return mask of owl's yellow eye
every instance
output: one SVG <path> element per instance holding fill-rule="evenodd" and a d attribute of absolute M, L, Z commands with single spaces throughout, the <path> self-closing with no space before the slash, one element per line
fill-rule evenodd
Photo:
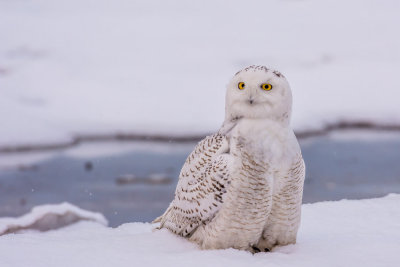
<path fill-rule="evenodd" d="M 243 82 L 239 82 L 238 84 L 238 88 L 241 90 L 243 90 L 245 87 L 245 83 Z"/>
<path fill-rule="evenodd" d="M 268 91 L 272 89 L 272 85 L 271 84 L 267 84 L 265 83 L 261 85 L 261 88 L 266 91 Z"/>

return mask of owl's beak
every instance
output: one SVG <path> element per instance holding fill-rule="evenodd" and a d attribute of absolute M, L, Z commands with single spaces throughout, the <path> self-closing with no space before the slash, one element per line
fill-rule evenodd
<path fill-rule="evenodd" d="M 248 98 L 248 100 L 247 100 L 250 105 L 252 105 L 256 102 L 255 101 L 253 94 L 250 92 L 249 93 Z"/>

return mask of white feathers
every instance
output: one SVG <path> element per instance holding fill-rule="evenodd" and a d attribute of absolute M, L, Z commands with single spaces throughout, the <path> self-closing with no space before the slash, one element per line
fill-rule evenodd
<path fill-rule="evenodd" d="M 225 137 L 220 134 L 207 137 L 198 144 L 195 149 L 188 157 L 181 171 L 178 184 L 175 193 L 175 198 L 170 205 L 166 212 L 160 217 L 155 220 L 155 222 L 160 222 L 160 228 L 164 227 L 179 235 L 188 236 L 201 224 L 209 221 L 213 218 L 223 202 L 222 197 L 226 190 L 227 183 L 230 177 L 229 170 L 231 166 L 230 160 L 231 156 L 225 153 L 228 149 L 228 143 Z"/>
<path fill-rule="evenodd" d="M 205 249 L 227 248 L 231 247 L 255 252 L 269 250 L 278 245 L 285 245 L 295 242 L 300 220 L 300 212 L 305 170 L 299 146 L 293 132 L 289 127 L 292 100 L 290 87 L 283 75 L 278 72 L 259 66 L 251 66 L 237 73 L 228 84 L 226 98 L 226 117 L 223 125 L 218 133 L 201 141 L 185 162 L 181 172 L 174 199 L 165 213 L 156 220 L 160 225 L 198 244 Z"/>
<path fill-rule="evenodd" d="M 292 102 L 292 96 L 289 84 L 282 74 L 276 71 L 266 69 L 266 67 L 252 66 L 238 72 L 227 85 L 225 112 L 225 122 L 232 119 L 232 118 L 244 116 L 247 118 L 262 119 L 268 119 L 274 121 L 280 121 L 286 125 L 289 124 Z M 262 84 L 270 84 L 273 88 L 269 91 L 264 91 L 261 87 Z M 238 90 L 238 82 L 244 82 L 245 86 L 243 90 Z"/>

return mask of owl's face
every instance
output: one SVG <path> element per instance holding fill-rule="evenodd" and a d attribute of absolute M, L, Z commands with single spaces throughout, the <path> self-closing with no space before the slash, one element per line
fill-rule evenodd
<path fill-rule="evenodd" d="M 268 119 L 287 124 L 289 124 L 291 112 L 292 96 L 290 87 L 285 77 L 277 71 L 269 69 L 263 66 L 250 66 L 240 71 L 232 78 L 227 87 L 226 98 L 226 119 L 231 121 L 242 118 L 259 119 Z"/>

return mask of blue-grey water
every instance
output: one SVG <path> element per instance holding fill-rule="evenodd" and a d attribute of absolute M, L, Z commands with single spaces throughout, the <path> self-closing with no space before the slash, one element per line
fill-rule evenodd
<path fill-rule="evenodd" d="M 50 158 L 23 167 L 0 170 L 0 217 L 20 215 L 28 211 L 35 205 L 67 201 L 83 208 L 103 213 L 113 226 L 132 221 L 150 221 L 163 212 L 173 197 L 179 171 L 187 156 L 195 144 L 168 144 L 168 150 L 156 149 L 163 144 L 148 142 L 147 146 L 155 149 L 125 150 L 105 156 L 98 155 L 79 157 L 60 151 L 53 154 Z M 379 138 L 379 133 L 372 138 L 345 138 L 317 137 L 304 140 L 300 142 L 307 168 L 303 202 L 307 203 L 326 200 L 357 199 L 383 196 L 389 193 L 400 193 L 400 137 L 392 134 L 390 138 Z M 97 143 L 92 145 L 100 147 L 105 144 Z M 0 155 L 3 159 L 11 155 Z M 128 146 L 129 142 L 123 143 Z"/>

